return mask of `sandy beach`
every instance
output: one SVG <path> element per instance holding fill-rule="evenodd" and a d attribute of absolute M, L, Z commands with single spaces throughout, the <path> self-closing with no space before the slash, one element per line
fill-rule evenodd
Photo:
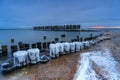
<path fill-rule="evenodd" d="M 92 48 L 84 49 L 79 52 L 74 53 L 62 56 L 58 57 L 60 58 L 49 60 L 51 61 L 45 64 L 30 65 L 26 67 L 19 69 L 18 69 L 15 71 L 8 74 L 1 74 L 0 77 L 2 80 L 73 80 L 73 79 L 75 76 L 75 74 L 77 70 L 78 62 L 80 59 L 80 54 L 82 53 L 101 50 L 102 52 L 104 48 L 109 48 L 112 53 L 112 54 L 116 61 L 120 63 L 120 42 L 119 44 L 120 36 L 118 34 L 112 33 L 108 33 L 110 34 L 105 36 L 108 37 L 112 37 L 112 39 L 110 40 L 106 40 L 97 44 L 97 45 L 90 47 Z M 117 70 L 119 70 L 120 66 L 118 63 L 117 66 Z"/>
<path fill-rule="evenodd" d="M 76 71 L 76 65 L 78 64 L 79 54 L 80 53 L 73 53 L 75 54 L 71 54 L 58 57 L 60 58 L 50 60 L 48 63 L 44 64 L 29 65 L 29 66 L 19 69 L 15 70 L 15 71 L 8 74 L 7 74 L 2 75 L 1 73 L 0 78 L 3 80 L 72 80 Z"/>
<path fill-rule="evenodd" d="M 81 59 L 79 63 L 80 63 L 79 68 L 78 66 L 77 73 L 75 75 L 74 80 L 120 80 L 119 71 L 120 73 L 120 53 L 119 55 L 120 51 L 120 41 L 119 43 L 120 36 L 118 34 L 120 33 L 115 34 L 117 33 L 108 32 L 107 34 L 110 34 L 105 36 L 105 37 L 109 37 L 113 39 L 109 40 L 106 40 L 99 43 L 95 46 L 91 48 L 85 52 L 81 54 Z M 103 37 L 98 37 L 100 38 L 104 37 L 102 36 Z"/>

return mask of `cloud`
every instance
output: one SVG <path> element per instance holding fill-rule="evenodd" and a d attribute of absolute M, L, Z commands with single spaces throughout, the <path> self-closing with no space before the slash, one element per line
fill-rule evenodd
<path fill-rule="evenodd" d="M 63 24 L 81 24 L 84 26 L 102 25 L 119 25 L 120 17 L 119 15 L 120 11 L 118 11 L 119 8 L 117 0 L 79 0 L 50 0 L 29 0 L 0 0 L 0 12 L 2 12 L 0 15 L 0 28 L 4 27 L 3 26 L 7 28 L 10 27 L 26 27 L 26 28 L 38 25 L 46 25 Z"/>

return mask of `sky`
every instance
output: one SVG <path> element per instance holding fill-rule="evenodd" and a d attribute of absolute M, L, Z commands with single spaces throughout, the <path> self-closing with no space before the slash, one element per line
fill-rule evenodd
<path fill-rule="evenodd" d="M 83 27 L 93 27 L 97 26 L 112 27 L 116 26 L 119 27 L 120 25 L 120 0 L 0 0 L 0 28 L 31 28 L 34 26 L 38 26 L 53 25 L 57 25 L 76 24 L 80 24 L 82 28 Z"/>

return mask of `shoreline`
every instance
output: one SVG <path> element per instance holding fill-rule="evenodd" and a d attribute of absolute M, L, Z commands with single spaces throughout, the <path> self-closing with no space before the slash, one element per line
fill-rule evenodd
<path fill-rule="evenodd" d="M 96 45 L 91 47 L 92 48 L 84 49 L 79 52 L 74 53 L 62 56 L 58 57 L 60 58 L 50 60 L 50 62 L 45 64 L 43 64 L 31 65 L 21 69 L 17 70 L 16 71 L 6 75 L 0 75 L 0 78 L 4 80 L 19 80 L 23 79 L 30 80 L 42 80 L 46 79 L 51 80 L 73 80 L 76 72 L 77 70 L 77 66 L 79 63 L 80 58 L 80 54 L 86 52 L 90 52 L 94 50 L 98 50 L 102 48 L 101 47 L 104 45 L 106 45 L 106 47 L 110 48 L 114 47 L 115 46 L 115 43 L 114 46 L 113 45 L 112 43 L 111 45 L 111 41 L 114 41 L 114 39 L 110 40 L 109 40 L 101 42 Z M 113 37 L 113 34 L 112 35 Z"/>
<path fill-rule="evenodd" d="M 113 34 L 110 30 L 109 34 L 111 34 L 106 36 L 108 37 L 112 37 L 112 39 L 111 40 L 107 40 L 97 44 L 97 45 L 91 48 L 87 51 L 81 54 L 81 59 L 78 60 L 79 62 L 77 66 L 80 66 L 76 68 L 78 69 L 77 70 L 73 80 L 77 80 L 81 79 L 84 80 L 88 79 L 89 80 L 89 78 L 94 80 L 104 79 L 109 80 L 114 80 L 112 79 L 116 80 L 120 79 L 119 73 L 120 71 L 120 45 L 119 43 L 120 37 L 118 34 L 114 33 Z M 104 55 L 109 56 L 108 58 L 104 57 L 106 56 Z M 103 67 L 99 65 L 103 65 L 105 67 Z M 103 54 L 103 57 L 100 58 L 100 56 L 102 56 Z M 110 70 L 113 70 L 113 72 L 111 71 L 110 73 Z M 106 62 L 109 62 L 107 63 L 105 63 L 105 62 L 106 59 Z M 95 58 L 97 59 L 94 60 L 94 58 Z M 98 53 L 101 52 L 101 54 Z M 93 57 L 93 60 L 91 60 L 92 59 Z M 113 65 L 112 67 L 110 66 Z M 105 50 L 106 49 L 108 50 Z M 94 56 L 95 55 L 97 56 Z M 90 60 L 89 59 L 90 57 Z M 87 61 L 84 61 L 85 60 Z M 95 63 L 96 62 L 98 63 Z M 79 65 L 80 64 L 82 65 Z"/>
<path fill-rule="evenodd" d="M 42 64 L 30 65 L 26 67 L 18 69 L 16 71 L 9 73 L 11 74 L 0 75 L 0 78 L 3 80 L 46 80 L 44 79 L 53 80 L 72 80 L 76 71 L 76 66 L 78 63 L 79 53 L 73 53 L 75 54 L 70 54 L 62 56 L 58 57 L 60 58 L 49 60 L 51 61 L 45 64 Z"/>

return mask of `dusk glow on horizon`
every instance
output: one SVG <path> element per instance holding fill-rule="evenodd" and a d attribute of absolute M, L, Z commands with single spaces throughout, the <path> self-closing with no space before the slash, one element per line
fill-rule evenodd
<path fill-rule="evenodd" d="M 110 27 L 106 26 L 97 26 L 93 27 L 90 28 L 94 28 L 99 29 L 104 28 L 120 28 L 120 26 L 114 26 Z"/>

